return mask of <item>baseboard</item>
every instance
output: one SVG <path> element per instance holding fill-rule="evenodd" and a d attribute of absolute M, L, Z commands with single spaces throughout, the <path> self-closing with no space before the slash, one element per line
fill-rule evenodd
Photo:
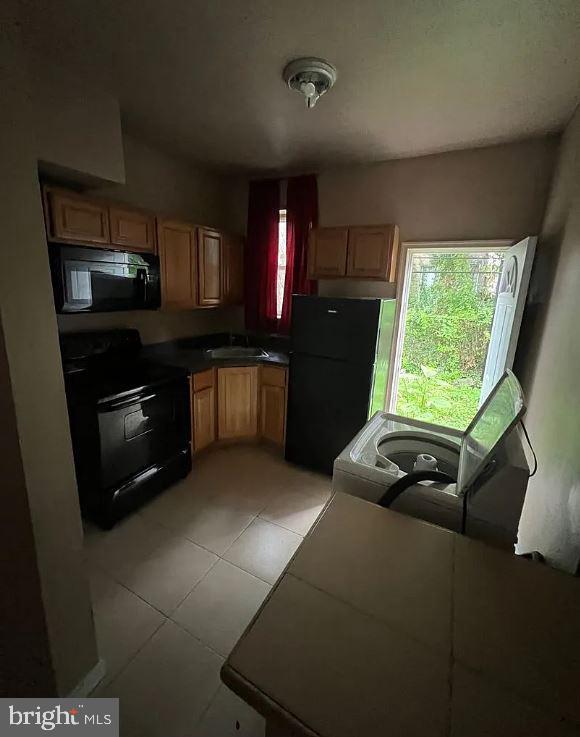
<path fill-rule="evenodd" d="M 106 672 L 106 665 L 104 659 L 99 659 L 97 663 L 81 680 L 72 691 L 68 694 L 67 698 L 73 698 L 86 697 L 95 689 L 105 676 Z"/>

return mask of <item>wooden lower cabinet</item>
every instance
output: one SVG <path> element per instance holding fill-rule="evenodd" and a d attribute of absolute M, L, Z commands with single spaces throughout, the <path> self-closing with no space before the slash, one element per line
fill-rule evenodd
<path fill-rule="evenodd" d="M 278 446 L 283 446 L 285 438 L 287 387 L 287 369 L 283 367 L 263 366 L 214 368 L 193 374 L 191 378 L 191 401 L 192 451 L 196 453 L 208 447 L 217 440 L 231 441 L 237 439 L 261 438 Z"/>
<path fill-rule="evenodd" d="M 216 425 L 215 374 L 214 369 L 194 374 L 191 383 L 191 416 L 192 438 L 192 449 L 195 454 L 210 445 L 216 440 Z"/>
<path fill-rule="evenodd" d="M 218 439 L 226 439 L 256 436 L 258 431 L 257 414 L 258 384 L 258 366 L 244 367 L 220 368 L 216 371 L 218 375 Z"/>
<path fill-rule="evenodd" d="M 285 420 L 286 392 L 284 388 L 274 386 L 262 385 L 261 389 L 260 408 L 260 434 L 263 438 L 272 442 L 278 445 L 284 445 L 285 429 Z"/>
<path fill-rule="evenodd" d="M 260 385 L 260 437 L 280 446 L 284 446 L 285 436 L 287 392 L 287 369 L 282 367 L 265 366 L 261 368 Z"/>

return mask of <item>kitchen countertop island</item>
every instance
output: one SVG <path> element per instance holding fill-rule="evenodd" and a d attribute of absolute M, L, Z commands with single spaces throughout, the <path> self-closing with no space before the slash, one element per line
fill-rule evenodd
<path fill-rule="evenodd" d="M 580 586 L 576 578 L 348 495 L 336 493 L 221 669 L 224 682 L 267 718 L 269 735 L 319 735 L 323 737 L 569 737 L 580 734 Z"/>

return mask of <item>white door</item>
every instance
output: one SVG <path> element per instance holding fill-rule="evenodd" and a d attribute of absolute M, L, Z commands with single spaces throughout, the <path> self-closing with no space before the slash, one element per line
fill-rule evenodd
<path fill-rule="evenodd" d="M 484 401 L 505 370 L 512 367 L 514 358 L 527 294 L 537 239 L 536 237 L 527 237 L 510 248 L 505 254 L 502 271 L 499 282 L 498 293 L 480 396 L 480 404 Z"/>

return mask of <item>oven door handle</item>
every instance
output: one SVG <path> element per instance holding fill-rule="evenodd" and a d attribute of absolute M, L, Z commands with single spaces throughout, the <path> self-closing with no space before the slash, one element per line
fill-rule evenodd
<path fill-rule="evenodd" d="M 148 395 L 138 395 L 122 400 L 108 402 L 100 407 L 100 411 L 107 412 L 114 411 L 123 407 L 144 402 L 152 399 L 156 397 L 156 394 L 150 394 Z"/>

